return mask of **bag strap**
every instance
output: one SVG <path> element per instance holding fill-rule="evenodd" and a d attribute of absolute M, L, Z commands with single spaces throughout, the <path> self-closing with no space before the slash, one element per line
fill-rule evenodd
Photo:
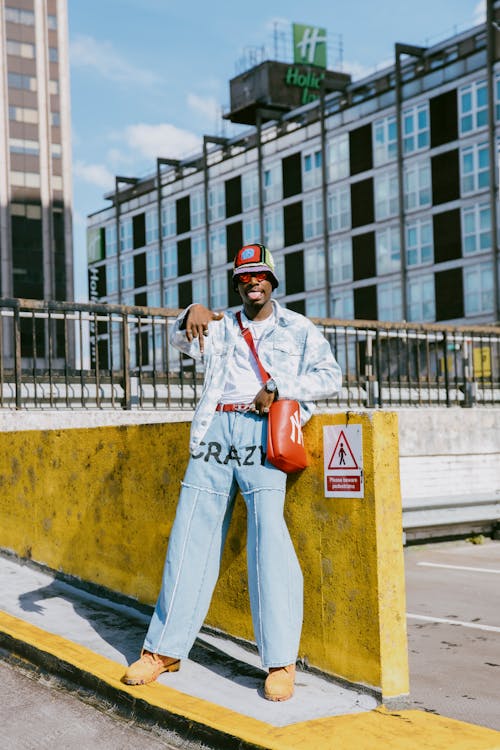
<path fill-rule="evenodd" d="M 238 322 L 241 332 L 253 355 L 256 361 L 263 384 L 271 377 L 269 373 L 268 374 L 262 364 L 258 355 L 252 335 L 251 331 L 247 328 L 244 328 L 241 318 L 241 313 L 239 310 L 236 314 L 236 318 Z"/>

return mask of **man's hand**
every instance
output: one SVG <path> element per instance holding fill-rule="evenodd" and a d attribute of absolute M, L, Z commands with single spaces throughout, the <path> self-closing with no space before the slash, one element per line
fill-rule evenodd
<path fill-rule="evenodd" d="M 186 336 L 189 342 L 193 341 L 197 337 L 199 341 L 200 352 L 203 353 L 204 349 L 204 338 L 209 332 L 208 328 L 209 322 L 223 319 L 223 314 L 214 312 L 203 305 L 199 304 L 194 304 L 189 310 L 185 320 L 184 325 L 186 332 Z"/>
<path fill-rule="evenodd" d="M 257 394 L 252 404 L 252 410 L 257 412 L 262 416 L 266 415 L 269 411 L 271 405 L 275 399 L 276 396 L 276 392 L 271 393 L 267 392 L 263 386 L 262 388 Z"/>

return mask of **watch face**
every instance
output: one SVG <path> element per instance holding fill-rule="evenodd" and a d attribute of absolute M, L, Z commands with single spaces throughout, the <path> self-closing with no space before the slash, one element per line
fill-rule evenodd
<path fill-rule="evenodd" d="M 275 392 L 277 389 L 276 383 L 272 379 L 268 381 L 267 382 L 265 386 L 266 391 L 272 393 L 270 392 Z"/>

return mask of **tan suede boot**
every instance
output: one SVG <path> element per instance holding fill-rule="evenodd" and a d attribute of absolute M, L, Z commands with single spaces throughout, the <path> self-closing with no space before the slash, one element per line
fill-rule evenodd
<path fill-rule="evenodd" d="M 164 656 L 143 650 L 140 659 L 129 666 L 122 678 L 122 682 L 129 685 L 141 685 L 149 683 L 157 679 L 158 676 L 164 672 L 177 672 L 180 668 L 180 659 Z"/>
<path fill-rule="evenodd" d="M 265 682 L 265 698 L 272 701 L 285 701 L 292 697 L 294 691 L 295 669 L 295 663 L 287 666 L 271 668 L 269 670 L 269 674 Z"/>

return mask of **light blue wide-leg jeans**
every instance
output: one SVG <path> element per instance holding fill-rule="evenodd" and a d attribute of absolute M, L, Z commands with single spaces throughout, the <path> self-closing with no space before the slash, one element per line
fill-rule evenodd
<path fill-rule="evenodd" d="M 186 658 L 206 617 L 218 575 L 223 549 L 234 505 L 235 494 L 239 485 L 247 507 L 247 557 L 250 600 L 254 632 L 263 666 L 272 667 L 294 663 L 297 659 L 303 614 L 303 589 L 302 574 L 283 515 L 287 475 L 269 464 L 265 458 L 267 420 L 251 413 L 224 412 L 216 413 L 202 444 L 191 457 L 183 481 L 175 519 L 169 541 L 161 589 L 143 648 L 153 652 L 178 658 Z"/>

